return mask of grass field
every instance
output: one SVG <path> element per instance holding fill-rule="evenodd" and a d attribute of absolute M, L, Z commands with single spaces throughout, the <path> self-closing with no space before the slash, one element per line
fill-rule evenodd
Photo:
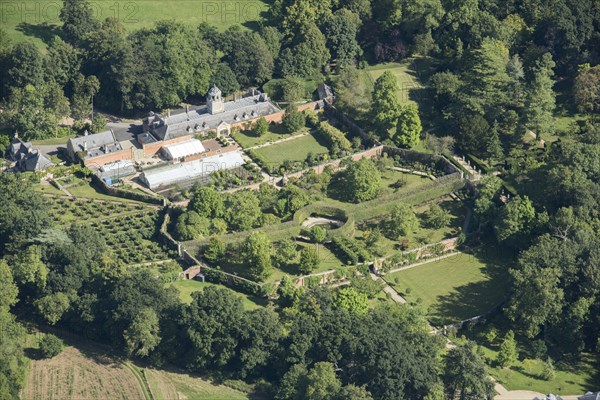
<path fill-rule="evenodd" d="M 428 178 L 391 169 L 388 169 L 381 174 L 381 191 L 380 195 L 384 195 L 392 193 L 398 190 L 406 190 L 432 181 Z"/>
<path fill-rule="evenodd" d="M 296 139 L 264 147 L 254 150 L 255 154 L 260 158 L 268 165 L 277 166 L 287 160 L 292 161 L 304 161 L 309 153 L 317 154 L 328 153 L 328 148 L 318 142 L 316 138 L 311 133 L 309 135 Z"/>
<path fill-rule="evenodd" d="M 238 1 L 226 0 L 213 1 L 203 0 L 174 0 L 167 3 L 158 0 L 130 1 L 97 0 L 91 2 L 95 17 L 101 20 L 110 17 L 118 19 L 127 30 L 131 31 L 152 26 L 155 21 L 172 19 L 195 26 L 205 21 L 223 31 L 233 25 L 240 25 L 253 28 L 260 16 L 268 7 L 268 2 L 257 0 L 242 0 Z M 41 45 L 54 35 L 58 34 L 60 23 L 58 16 L 62 5 L 61 1 L 44 1 L 24 0 L 19 2 L 3 2 L 1 15 L 2 19 L 2 26 L 7 32 L 7 36 L 14 41 L 20 41 L 33 38 L 37 44 Z"/>
<path fill-rule="evenodd" d="M 508 277 L 506 267 L 497 254 L 487 254 L 481 251 L 473 255 L 465 253 L 432 262 L 406 270 L 386 275 L 385 280 L 392 285 L 410 301 L 417 302 L 419 298 L 423 307 L 428 308 L 428 314 L 432 324 L 446 324 L 461 321 L 485 313 L 502 301 L 505 295 Z"/>
<path fill-rule="evenodd" d="M 196 291 L 200 291 L 209 286 L 224 288 L 230 291 L 241 298 L 245 309 L 249 310 L 264 306 L 267 304 L 267 300 L 263 298 L 243 294 L 228 288 L 222 285 L 219 285 L 207 282 L 203 282 L 195 280 L 182 280 L 166 284 L 176 288 L 179 290 L 181 300 L 186 303 L 191 303 L 191 294 Z"/>
<path fill-rule="evenodd" d="M 107 195 L 101 192 L 91 185 L 89 181 L 85 179 L 78 178 L 74 176 L 70 176 L 66 178 L 56 179 L 70 193 L 75 197 L 81 197 L 90 199 L 94 199 L 110 201 L 117 201 L 125 203 L 142 204 L 146 204 L 139 201 Z M 60 191 L 61 196 L 65 194 Z"/>

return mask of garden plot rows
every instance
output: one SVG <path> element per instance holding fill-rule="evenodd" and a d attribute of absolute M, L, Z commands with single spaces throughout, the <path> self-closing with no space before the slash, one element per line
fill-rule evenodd
<path fill-rule="evenodd" d="M 50 214 L 56 224 L 64 226 L 77 221 L 85 221 L 93 228 L 99 232 L 106 242 L 116 259 L 128 265 L 133 264 L 163 260 L 173 256 L 169 251 L 161 246 L 155 241 L 158 231 L 158 212 L 155 208 L 142 204 L 136 204 L 87 200 L 72 198 L 52 198 Z"/>
<path fill-rule="evenodd" d="M 139 212 L 150 208 L 143 204 L 112 202 L 82 199 L 80 198 L 53 197 L 49 199 L 51 206 L 49 212 L 54 222 L 59 225 L 67 225 L 73 222 L 84 219 L 87 221 L 98 219 L 103 219 L 116 214 L 123 215 L 127 213 Z"/>

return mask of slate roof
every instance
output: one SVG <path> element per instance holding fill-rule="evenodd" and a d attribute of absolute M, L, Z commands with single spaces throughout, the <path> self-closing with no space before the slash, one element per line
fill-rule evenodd
<path fill-rule="evenodd" d="M 33 150 L 24 158 L 18 162 L 18 168 L 22 171 L 36 171 L 43 170 L 49 167 L 54 165 L 49 158 L 37 150 Z"/>
<path fill-rule="evenodd" d="M 317 89 L 318 99 L 321 100 L 328 99 L 332 97 L 333 97 L 333 92 L 331 87 L 325 84 L 322 83 L 318 85 Z"/>
<path fill-rule="evenodd" d="M 7 150 L 7 157 L 13 161 L 17 161 L 25 157 L 29 152 L 32 146 L 31 142 L 25 142 L 18 137 L 14 137 L 11 141 L 9 146 Z"/>
<path fill-rule="evenodd" d="M 106 145 L 111 145 L 117 142 L 112 130 L 106 130 L 108 131 L 100 132 L 95 134 L 91 134 L 70 139 L 68 141 L 76 152 L 85 150 L 85 144 L 87 144 L 87 150 L 88 150 Z"/>
<path fill-rule="evenodd" d="M 121 150 L 123 149 L 121 145 L 117 140 L 112 129 L 94 134 L 86 135 L 70 139 L 67 143 L 67 146 L 70 152 L 75 153 L 87 150 L 86 158 L 91 158 Z"/>
<path fill-rule="evenodd" d="M 264 116 L 270 115 L 280 111 L 280 109 L 270 102 L 266 94 L 259 93 L 255 95 L 224 103 L 224 111 L 217 114 L 210 114 L 206 106 L 202 106 L 197 109 L 165 117 L 159 114 L 150 113 L 145 122 L 149 131 L 159 140 L 167 140 L 186 135 L 215 129 L 223 122 L 230 124 L 235 124 L 243 122 L 245 120 L 252 120 Z"/>
<path fill-rule="evenodd" d="M 600 400 L 600 390 L 599 392 L 591 393 L 593 392 L 588 392 L 582 396 L 578 397 L 578 400 Z"/>

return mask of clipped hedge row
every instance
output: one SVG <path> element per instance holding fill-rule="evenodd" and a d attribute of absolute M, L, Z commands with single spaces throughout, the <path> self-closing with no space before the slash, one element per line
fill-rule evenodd
<path fill-rule="evenodd" d="M 320 135 L 327 141 L 330 146 L 334 145 L 334 144 L 338 146 L 340 150 L 348 151 L 352 150 L 352 146 L 351 142 L 347 139 L 345 134 L 341 131 L 325 121 L 322 121 L 319 125 L 317 132 Z"/>
<path fill-rule="evenodd" d="M 490 167 L 486 162 L 477 157 L 472 154 L 466 154 L 465 157 L 469 160 L 470 160 L 472 164 L 485 173 L 490 173 L 494 171 L 494 168 Z"/>
<path fill-rule="evenodd" d="M 331 246 L 333 247 L 333 251 L 344 263 L 349 264 L 356 264 L 360 262 L 365 262 L 371 259 L 372 255 L 364 248 L 360 246 L 353 240 L 348 238 L 339 237 L 332 238 Z"/>

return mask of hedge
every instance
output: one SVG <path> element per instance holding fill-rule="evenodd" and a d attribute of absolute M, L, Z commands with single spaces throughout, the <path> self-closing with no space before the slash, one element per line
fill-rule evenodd
<path fill-rule="evenodd" d="M 352 144 L 346 137 L 344 133 L 327 122 L 323 120 L 319 125 L 317 132 L 320 135 L 328 142 L 330 146 L 336 144 L 342 150 L 350 151 L 352 148 Z"/>
<path fill-rule="evenodd" d="M 466 154 L 465 157 L 469 160 L 470 160 L 472 164 L 485 173 L 490 173 L 494 171 L 494 168 L 490 167 L 486 162 L 475 156 L 471 154 Z"/>

